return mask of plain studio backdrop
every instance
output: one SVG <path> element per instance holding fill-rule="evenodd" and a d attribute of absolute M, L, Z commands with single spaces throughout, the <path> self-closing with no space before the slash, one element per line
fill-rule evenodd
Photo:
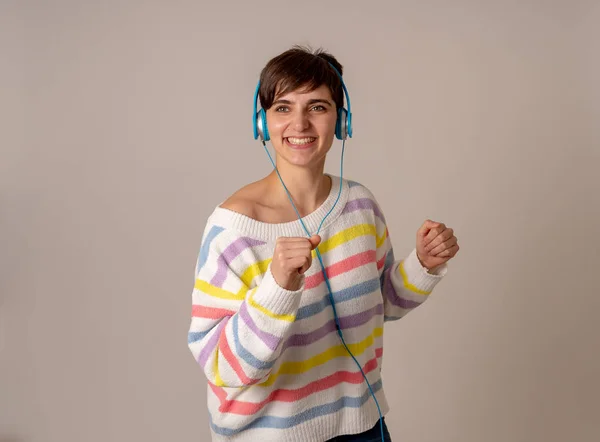
<path fill-rule="evenodd" d="M 270 172 L 271 166 L 261 145 L 251 137 L 252 98 L 260 70 L 270 58 L 298 43 L 329 49 L 342 63 L 354 113 L 355 135 L 346 144 L 345 176 L 370 186 L 385 210 L 397 257 L 413 249 L 416 230 L 427 217 L 454 227 L 463 250 L 450 264 L 450 272 L 426 304 L 386 329 L 383 377 L 392 409 L 387 418 L 394 442 L 592 442 L 600 440 L 600 245 L 600 130 L 600 4 L 596 1 L 253 1 L 1 1 L 0 6 L 1 161 L 0 186 L 1 283 L 0 314 L 0 442 L 209 441 L 205 379 L 187 347 L 195 263 L 207 215 L 235 189 Z M 326 171 L 338 175 L 341 144 L 335 141 Z"/>

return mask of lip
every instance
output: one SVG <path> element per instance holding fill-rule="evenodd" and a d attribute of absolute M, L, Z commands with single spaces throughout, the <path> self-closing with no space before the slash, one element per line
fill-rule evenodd
<path fill-rule="evenodd" d="M 284 138 L 284 140 L 286 145 L 293 149 L 299 150 L 303 150 L 308 149 L 315 146 L 317 142 L 318 138 L 316 137 L 312 137 L 310 138 L 315 138 L 311 143 L 300 145 L 293 144 L 289 142 L 288 137 Z M 293 137 L 296 138 L 307 138 L 307 136 L 302 136 L 304 137 Z"/>

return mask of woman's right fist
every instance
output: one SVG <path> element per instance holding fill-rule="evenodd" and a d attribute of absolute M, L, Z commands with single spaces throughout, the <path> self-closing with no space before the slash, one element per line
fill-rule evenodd
<path fill-rule="evenodd" d="M 280 237 L 277 239 L 271 264 L 271 272 L 277 284 L 283 288 L 294 292 L 300 288 L 302 280 L 302 276 L 310 267 L 312 263 L 312 250 L 316 248 L 321 240 L 320 236 L 314 234 L 311 238 L 293 237 Z"/>

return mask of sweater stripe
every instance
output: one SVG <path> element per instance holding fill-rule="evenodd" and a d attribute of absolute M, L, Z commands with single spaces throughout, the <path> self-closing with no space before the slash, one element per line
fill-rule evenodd
<path fill-rule="evenodd" d="M 276 349 L 279 344 L 280 340 L 278 337 L 259 328 L 254 321 L 248 311 L 247 303 L 242 303 L 239 311 L 239 315 L 245 324 L 267 347 L 273 351 Z"/>
<path fill-rule="evenodd" d="M 272 402 L 294 402 L 309 397 L 310 395 L 318 393 L 337 386 L 342 383 L 359 384 L 364 381 L 363 374 L 359 371 L 348 371 L 342 370 L 318 380 L 312 382 L 302 387 L 295 389 L 278 389 L 273 391 L 263 400 L 257 403 L 239 400 L 231 400 L 227 398 L 227 394 L 225 390 L 209 382 L 209 386 L 218 398 L 221 404 L 219 408 L 219 412 L 243 415 L 251 415 L 257 413 L 268 404 Z M 367 362 L 363 368 L 364 373 L 367 374 L 374 370 L 378 367 L 378 359 L 382 357 L 383 350 L 381 346 L 375 350 L 375 356 Z"/>
<path fill-rule="evenodd" d="M 339 262 L 326 267 L 328 276 L 330 278 L 340 275 L 346 272 L 357 268 L 363 265 L 367 265 L 373 262 L 375 257 L 375 251 L 366 251 L 352 256 Z M 246 304 L 242 303 L 239 312 L 245 323 L 270 349 L 274 350 L 279 341 L 277 337 L 258 328 L 248 312 Z M 232 316 L 235 312 L 225 309 L 218 309 L 195 305 L 191 316 L 216 319 L 226 316 Z M 317 272 L 312 275 L 307 277 L 305 284 L 306 289 L 311 289 L 319 285 L 324 282 L 324 277 L 322 272 Z M 191 335 L 187 342 L 193 342 L 202 338 L 205 333 L 195 333 L 193 337 Z M 328 329 L 332 326 L 335 331 L 335 322 L 333 321 L 324 326 Z M 326 302 L 321 302 L 324 309 L 330 301 L 327 298 Z M 381 259 L 377 264 L 378 268 L 382 268 Z M 311 314 L 317 314 L 323 309 L 318 309 Z M 301 313 L 299 319 L 306 319 Z M 338 302 L 344 300 L 341 296 Z"/>
<path fill-rule="evenodd" d="M 357 210 L 362 210 L 373 211 L 374 215 L 379 218 L 381 222 L 385 223 L 385 218 L 383 214 L 379 208 L 374 201 L 369 198 L 358 198 L 348 202 L 342 212 L 343 214 L 347 214 L 353 212 Z"/>
<path fill-rule="evenodd" d="M 338 304 L 371 294 L 378 291 L 380 286 L 379 278 L 375 278 L 361 282 L 346 288 L 339 291 L 335 291 L 332 295 L 337 305 Z M 325 296 L 320 300 L 306 305 L 298 309 L 296 317 L 297 320 L 304 319 L 317 314 L 327 308 L 331 308 L 329 296 Z"/>
<path fill-rule="evenodd" d="M 391 278 L 387 277 L 385 280 L 384 290 L 384 295 L 389 301 L 392 304 L 406 310 L 409 310 L 414 308 L 421 304 L 421 302 L 414 301 L 400 296 L 394 287 L 391 281 Z M 392 269 L 388 269 L 385 273 L 389 275 Z"/>
<path fill-rule="evenodd" d="M 260 245 L 264 245 L 265 241 L 254 240 L 250 238 L 242 237 L 230 244 L 218 258 L 217 261 L 217 270 L 211 282 L 213 286 L 221 287 L 226 277 L 230 263 L 246 249 Z"/>
<path fill-rule="evenodd" d="M 377 235 L 376 226 L 373 224 L 364 223 L 366 224 L 359 224 L 343 230 L 334 235 L 330 238 L 321 243 L 318 247 L 321 254 L 324 254 L 331 250 L 344 244 L 347 242 L 362 236 L 366 236 L 370 235 L 376 237 L 376 247 L 380 247 L 385 240 L 385 231 L 380 238 Z"/>
<path fill-rule="evenodd" d="M 261 305 L 254 300 L 253 296 L 255 292 L 255 289 L 253 289 L 248 297 L 248 301 L 249 305 L 258 310 L 262 313 L 274 319 L 289 322 L 294 322 L 296 316 L 292 314 L 278 314 L 271 311 Z"/>
<path fill-rule="evenodd" d="M 201 246 L 195 275 L 202 269 L 206 262 L 209 254 L 210 248 L 216 236 L 224 230 L 224 228 L 220 226 L 212 226 Z"/>
<path fill-rule="evenodd" d="M 213 285 L 201 279 L 197 279 L 195 285 L 195 289 L 217 298 L 233 300 L 243 300 L 245 295 L 242 293 L 233 293 L 229 291 Z"/>
<path fill-rule="evenodd" d="M 292 335 L 287 339 L 282 348 L 282 353 L 289 347 L 299 347 L 309 345 L 328 335 L 336 331 L 335 320 L 332 319 L 319 328 L 307 333 Z M 339 322 L 342 329 L 349 329 L 357 327 L 368 322 L 376 315 L 382 315 L 384 311 L 383 303 L 378 305 L 368 310 L 360 312 L 356 314 L 339 318 Z M 258 328 L 248 313 L 246 304 L 242 304 L 239 311 L 239 316 L 244 322 L 266 346 L 272 350 L 276 349 L 280 341 L 277 337 Z M 189 333 L 190 337 L 188 343 L 197 341 L 203 337 L 207 332 L 197 332 L 195 333 Z M 252 365 L 248 359 L 246 362 Z"/>
<path fill-rule="evenodd" d="M 245 385 L 250 385 L 255 383 L 259 380 L 250 379 L 245 373 L 229 347 L 228 340 L 225 334 L 222 334 L 219 343 L 218 350 L 221 352 L 228 363 L 233 369 L 240 380 Z M 216 385 L 221 387 L 226 386 L 225 384 L 219 375 L 218 364 L 218 352 L 214 360 L 215 382 Z"/>
<path fill-rule="evenodd" d="M 370 392 L 365 385 L 365 390 L 363 394 L 357 397 L 349 396 L 344 396 L 337 400 L 329 403 L 313 407 L 305 411 L 289 417 L 265 416 L 258 417 L 249 424 L 237 429 L 233 429 L 219 426 L 214 423 L 212 413 L 209 412 L 210 425 L 213 431 L 224 436 L 232 436 L 239 432 L 255 428 L 276 428 L 281 429 L 290 428 L 317 417 L 332 414 L 337 412 L 344 408 L 359 408 L 370 399 Z M 382 387 L 382 381 L 380 380 L 372 384 L 373 392 L 378 392 Z"/>
<path fill-rule="evenodd" d="M 252 282 L 257 276 L 262 275 L 266 272 L 268 266 L 272 260 L 272 258 L 269 258 L 249 266 L 245 270 L 240 278 L 241 281 L 244 285 L 239 293 L 240 295 L 244 294 L 245 295 Z"/>
<path fill-rule="evenodd" d="M 375 250 L 369 250 L 364 252 L 361 252 L 326 267 L 327 274 L 330 279 L 337 276 L 359 267 L 365 265 L 375 262 L 376 254 Z M 324 275 L 320 270 L 315 273 L 305 278 L 305 288 L 306 290 L 315 288 L 324 282 Z"/>
<path fill-rule="evenodd" d="M 306 346 L 318 341 L 328 335 L 328 334 L 336 332 L 336 327 L 335 320 L 333 318 L 321 327 L 310 332 L 302 334 L 296 334 L 290 337 L 283 345 L 282 352 L 290 347 L 297 347 Z M 378 305 L 368 310 L 360 312 L 356 314 L 339 318 L 340 327 L 344 330 L 358 327 L 370 321 L 374 316 L 383 314 L 383 304 L 378 304 Z"/>
<path fill-rule="evenodd" d="M 233 339 L 235 346 L 236 352 L 241 359 L 243 359 L 246 364 L 257 369 L 262 370 L 269 369 L 273 366 L 276 361 L 276 358 L 268 361 L 264 361 L 257 358 L 247 349 L 244 347 L 239 338 L 239 323 L 238 325 L 239 317 L 237 316 L 233 318 Z M 241 371 L 241 365 L 240 368 Z"/>
<path fill-rule="evenodd" d="M 282 363 L 277 372 L 269 374 L 267 380 L 257 385 L 263 387 L 268 387 L 274 384 L 277 379 L 283 375 L 297 375 L 307 372 L 316 367 L 322 365 L 335 358 L 350 358 L 344 346 L 341 344 L 332 347 L 325 351 L 310 358 L 303 361 L 287 361 Z M 383 328 L 377 327 L 364 339 L 356 343 L 347 343 L 348 347 L 354 356 L 359 356 L 373 344 L 375 339 L 383 335 Z"/>
<path fill-rule="evenodd" d="M 333 293 L 334 299 L 338 302 L 342 302 L 357 298 L 368 294 L 376 290 L 380 283 L 378 278 L 374 278 L 370 280 L 365 281 Z M 204 281 L 196 280 L 196 288 L 209 295 L 224 299 L 243 300 L 244 298 L 237 294 L 232 293 L 216 287 L 212 286 Z M 318 301 L 300 308 L 295 319 L 303 319 L 319 313 L 330 305 L 329 297 L 325 297 Z"/>
<path fill-rule="evenodd" d="M 379 260 L 377 262 L 377 269 L 380 270 L 385 267 L 386 256 L 384 256 Z"/>
<path fill-rule="evenodd" d="M 328 334 L 336 332 L 335 320 L 333 318 L 320 328 L 304 334 L 296 334 L 288 338 L 281 348 L 281 356 L 290 347 L 300 347 L 307 346 L 327 336 Z M 370 321 L 374 316 L 383 314 L 383 304 L 380 304 L 370 309 L 347 317 L 339 318 L 340 325 L 343 330 L 358 327 Z M 271 367 L 274 361 L 261 361 L 253 356 L 239 341 L 237 317 L 234 317 L 233 328 L 237 354 L 249 365 L 258 369 L 267 369 Z M 266 343 L 270 348 L 278 345 L 279 340 L 275 337 L 273 342 Z"/>
<path fill-rule="evenodd" d="M 253 264 L 249 266 L 244 270 L 240 279 L 243 285 L 236 294 L 222 290 L 220 286 L 224 282 L 224 277 L 220 268 L 210 283 L 201 280 L 197 280 L 196 285 L 196 289 L 207 292 L 209 295 L 227 299 L 242 299 L 246 296 L 248 289 L 255 278 L 265 273 L 272 258 L 267 259 Z M 374 224 L 362 224 L 342 231 L 320 244 L 318 248 L 322 255 L 333 249 L 361 236 L 368 235 L 375 236 L 377 248 L 381 246 L 387 237 L 386 230 L 381 236 L 377 236 Z M 226 258 L 221 255 L 218 259 L 221 267 Z"/>
<path fill-rule="evenodd" d="M 232 316 L 236 313 L 231 310 L 220 308 L 215 308 L 207 306 L 195 305 L 192 308 L 192 317 L 204 318 L 211 319 L 220 319 L 224 317 Z"/>
<path fill-rule="evenodd" d="M 411 283 L 410 282 L 406 273 L 404 269 L 404 265 L 401 261 L 398 267 L 399 271 L 399 272 L 402 277 L 403 282 L 405 288 L 415 293 L 423 295 L 428 295 L 432 292 L 428 291 L 422 290 L 417 287 Z"/>
<path fill-rule="evenodd" d="M 216 327 L 206 334 L 212 333 L 210 337 L 203 347 L 199 354 L 198 358 L 198 362 L 202 367 L 206 367 L 208 360 L 216 349 L 218 344 L 219 339 L 222 332 L 228 321 L 228 318 L 220 322 L 217 327 Z"/>

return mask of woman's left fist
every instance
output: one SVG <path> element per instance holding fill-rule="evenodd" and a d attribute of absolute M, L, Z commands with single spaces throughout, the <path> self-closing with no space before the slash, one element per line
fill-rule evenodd
<path fill-rule="evenodd" d="M 449 228 L 442 223 L 426 220 L 417 232 L 417 244 L 416 246 L 417 256 L 422 265 L 429 270 L 431 270 L 443 264 L 455 256 L 459 250 L 457 239 L 452 228 Z"/>

